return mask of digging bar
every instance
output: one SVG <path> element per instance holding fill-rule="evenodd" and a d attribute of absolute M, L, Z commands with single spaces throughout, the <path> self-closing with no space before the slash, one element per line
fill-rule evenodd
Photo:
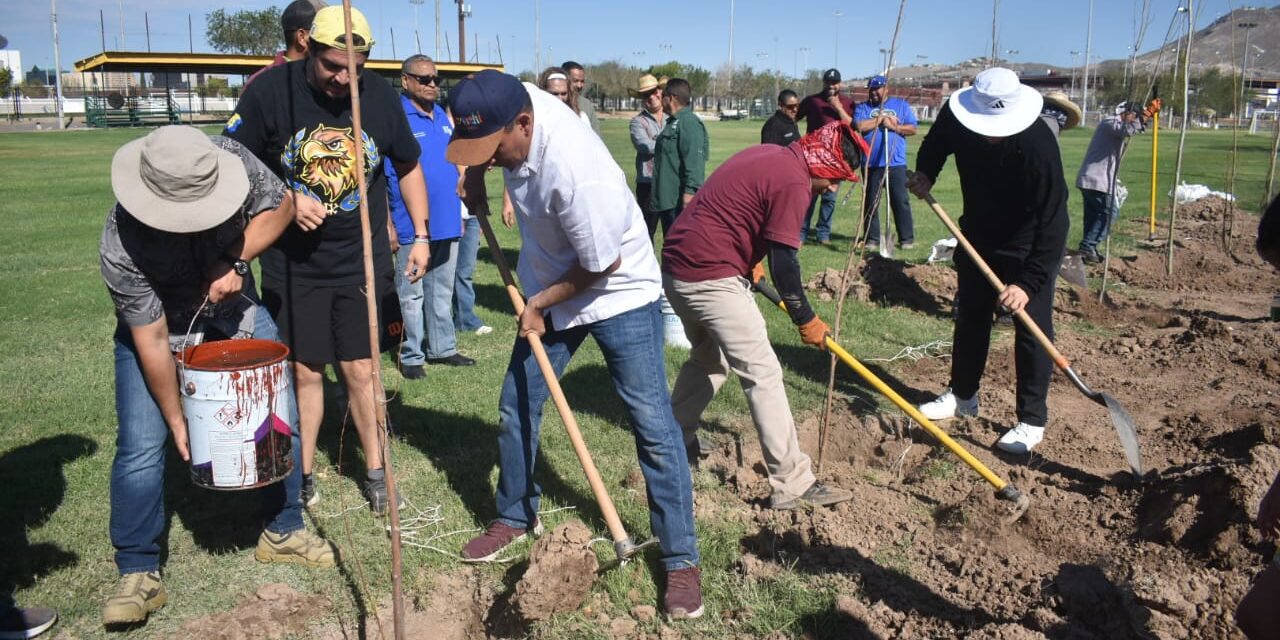
<path fill-rule="evenodd" d="M 588 449 L 540 338 L 537 334 L 530 333 L 526 336 L 579 461 L 608 528 L 619 564 L 624 563 L 647 548 L 659 543 L 655 537 L 637 545 L 627 533 Z M 512 276 L 501 249 L 489 223 L 487 207 L 476 207 L 470 212 L 477 217 L 494 261 L 497 266 L 518 318 L 525 310 L 525 301 Z"/>
<path fill-rule="evenodd" d="M 824 346 L 892 402 L 976 472 L 995 489 L 997 498 L 1014 503 L 1005 522 L 1012 522 L 1020 518 L 1030 506 L 1029 498 L 1012 484 L 1004 481 L 920 412 L 915 406 L 908 402 L 831 338 L 827 335 Z M 759 292 L 785 312 L 786 307 L 776 290 L 762 278 L 753 285 Z"/>
<path fill-rule="evenodd" d="M 1024 310 L 1018 310 L 1014 316 L 1037 340 L 1047 352 L 1056 365 L 1082 394 L 1107 409 L 1118 436 L 1128 463 L 1135 477 L 1140 479 L 1143 473 L 1138 439 L 1134 420 L 1120 402 L 1108 394 L 1091 389 L 1071 366 L 1071 362 L 1063 355 Z M 997 291 L 1004 291 L 1005 285 L 978 253 L 942 207 L 931 194 L 925 194 L 924 199 Z"/>

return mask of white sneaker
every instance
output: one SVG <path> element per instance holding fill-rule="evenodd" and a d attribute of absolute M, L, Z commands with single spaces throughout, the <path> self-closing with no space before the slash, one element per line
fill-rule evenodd
<path fill-rule="evenodd" d="M 923 404 L 918 407 L 919 411 L 927 418 L 934 421 L 948 419 L 960 416 L 977 416 L 979 408 L 979 404 L 977 396 L 967 399 L 961 399 L 956 396 L 951 389 L 948 388 L 934 400 Z"/>
<path fill-rule="evenodd" d="M 1031 425 L 1019 422 L 1015 427 L 1004 434 L 998 441 L 996 446 L 1003 451 L 1014 454 L 1026 454 L 1042 441 L 1045 427 Z"/>
<path fill-rule="evenodd" d="M 678 315 L 672 314 L 663 314 L 664 340 L 665 344 L 672 347 L 685 350 L 690 350 L 692 346 L 685 333 L 683 325 Z"/>
<path fill-rule="evenodd" d="M 474 331 L 475 335 L 481 336 L 487 335 L 493 332 L 493 328 L 487 325 L 483 325 Z"/>

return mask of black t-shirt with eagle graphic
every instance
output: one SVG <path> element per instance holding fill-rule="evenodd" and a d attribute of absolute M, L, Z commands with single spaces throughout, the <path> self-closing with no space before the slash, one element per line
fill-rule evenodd
<path fill-rule="evenodd" d="M 357 145 L 354 137 L 349 98 L 333 99 L 306 83 L 306 59 L 270 68 L 246 87 L 223 134 L 243 144 L 294 190 L 321 201 L 329 215 L 317 230 L 306 232 L 292 224 L 260 259 L 265 281 L 322 286 L 356 285 L 364 281 L 356 161 Z M 380 272 L 392 269 L 387 227 L 387 192 L 382 158 L 387 157 L 396 162 L 417 162 L 421 150 L 409 127 L 397 93 L 385 79 L 369 69 L 361 75 L 360 90 L 366 178 L 375 270 Z"/>

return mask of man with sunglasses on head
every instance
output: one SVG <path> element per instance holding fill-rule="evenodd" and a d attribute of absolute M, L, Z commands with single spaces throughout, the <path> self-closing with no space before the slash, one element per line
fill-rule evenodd
<path fill-rule="evenodd" d="M 412 283 L 404 273 L 410 252 L 399 248 L 412 246 L 414 239 L 413 222 L 406 208 L 395 167 L 389 158 L 385 160 L 391 218 L 395 229 L 392 246 L 397 268 L 396 285 L 404 321 L 404 337 L 399 349 L 399 368 L 405 379 L 423 378 L 425 363 L 458 366 L 472 366 L 476 362 L 458 352 L 452 313 L 453 291 L 462 226 L 461 203 L 457 194 L 458 168 L 445 159 L 444 152 L 453 130 L 449 116 L 438 102 L 440 81 L 434 62 L 425 55 L 417 54 L 406 59 L 402 65 L 403 90 L 400 101 L 411 131 L 421 149 L 419 164 L 426 182 L 430 215 L 428 227 L 430 259 L 423 279 Z"/>
<path fill-rule="evenodd" d="M 782 146 L 787 146 L 800 139 L 797 119 L 800 101 L 797 93 L 790 89 L 785 89 L 778 95 L 778 110 L 766 121 L 761 130 L 761 144 L 772 144 Z"/>

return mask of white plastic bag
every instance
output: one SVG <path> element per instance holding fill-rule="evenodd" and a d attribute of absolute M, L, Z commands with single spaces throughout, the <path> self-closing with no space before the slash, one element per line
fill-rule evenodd
<path fill-rule="evenodd" d="M 951 260 L 955 250 L 958 245 L 958 241 L 954 237 L 937 240 L 931 247 L 931 252 L 927 259 L 927 263 L 941 262 Z"/>

